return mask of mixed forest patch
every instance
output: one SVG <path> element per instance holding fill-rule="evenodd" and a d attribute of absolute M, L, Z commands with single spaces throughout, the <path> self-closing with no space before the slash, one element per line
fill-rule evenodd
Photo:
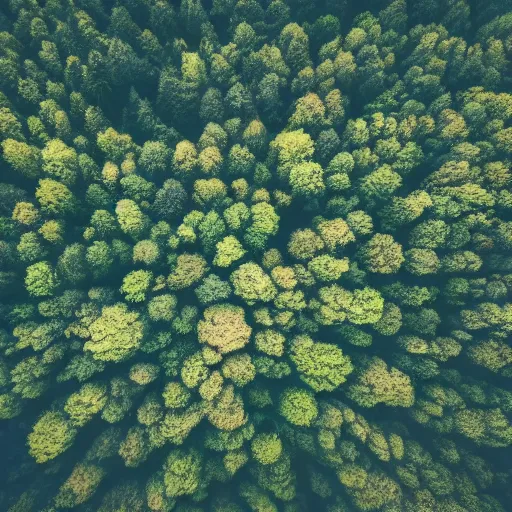
<path fill-rule="evenodd" d="M 512 501 L 512 93 L 512 2 L 508 0 L 211 0 L 4 0 L 0 6 L 0 479 L 0 510 L 11 512 L 242 512 L 371 511 L 394 512 L 507 512 Z"/>

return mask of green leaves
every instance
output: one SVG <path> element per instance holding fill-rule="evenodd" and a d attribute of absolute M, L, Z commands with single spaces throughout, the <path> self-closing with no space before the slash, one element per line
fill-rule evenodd
<path fill-rule="evenodd" d="M 505 385 L 512 374 L 512 214 L 512 113 L 509 3 L 495 0 L 388 0 L 381 2 L 262 0 L 201 0 L 59 1 L 11 0 L 0 20 L 0 138 L 2 166 L 0 189 L 0 419 L 10 421 L 0 428 L 12 453 L 0 510 L 19 511 L 81 508 L 100 511 L 217 512 L 304 510 L 503 511 L 510 482 L 505 463 L 496 467 L 494 450 L 511 446 L 512 394 Z M 26 448 L 15 434 L 33 425 Z M 31 468 L 23 455 L 25 449 L 38 464 Z"/>
<path fill-rule="evenodd" d="M 289 422 L 293 425 L 300 426 L 310 426 L 313 420 L 317 417 L 318 413 L 317 401 L 312 393 L 304 389 L 292 387 L 284 390 L 280 397 L 279 408 L 280 414 Z"/>
<path fill-rule="evenodd" d="M 139 314 L 135 312 L 130 312 L 126 304 L 120 303 L 113 306 L 104 307 L 101 316 L 89 326 L 90 340 L 84 344 L 84 349 L 92 352 L 94 358 L 103 361 L 121 361 L 133 355 L 139 346 L 144 334 L 144 328 L 143 324 L 139 319 Z"/>
<path fill-rule="evenodd" d="M 297 337 L 292 340 L 290 348 L 290 357 L 296 367 L 301 379 L 312 388 L 315 392 L 326 391 L 332 391 L 346 381 L 346 376 L 352 372 L 353 368 L 349 357 L 343 355 L 342 350 L 335 345 L 324 343 L 314 342 L 309 336 L 303 335 Z"/>
<path fill-rule="evenodd" d="M 290 186 L 294 195 L 307 198 L 317 196 L 322 194 L 325 188 L 323 180 L 323 170 L 319 164 L 311 162 L 307 162 L 291 167 L 289 179 Z"/>
<path fill-rule="evenodd" d="M 25 281 L 25 285 L 27 290 L 30 295 L 38 297 L 52 296 L 55 292 L 59 284 L 59 280 L 55 272 L 50 263 L 43 261 L 27 266 Z"/>
<path fill-rule="evenodd" d="M 388 369 L 385 361 L 377 357 L 359 362 L 357 381 L 349 388 L 348 393 L 350 398 L 363 407 L 372 407 L 379 403 L 383 403 L 390 406 L 410 407 L 414 402 L 414 389 L 408 376 L 395 368 Z"/>
<path fill-rule="evenodd" d="M 271 301 L 276 295 L 277 291 L 270 278 L 263 270 L 260 266 L 253 262 L 249 262 L 242 265 L 231 274 L 231 281 L 234 287 L 234 293 L 242 298 L 247 304 L 252 305 L 258 301 L 267 302 Z"/>
<path fill-rule="evenodd" d="M 123 280 L 123 283 L 120 290 L 125 296 L 125 300 L 129 302 L 143 302 L 149 289 L 153 276 L 151 272 L 143 270 L 130 272 Z"/>
<path fill-rule="evenodd" d="M 32 431 L 28 437 L 29 452 L 35 459 L 39 463 L 43 463 L 53 459 L 68 449 L 73 443 L 76 434 L 76 430 L 63 414 L 56 412 L 45 412 L 35 424 Z"/>
<path fill-rule="evenodd" d="M 164 482 L 166 495 L 173 498 L 183 495 L 189 495 L 194 493 L 200 483 L 201 465 L 201 458 L 199 453 L 195 450 L 173 450 L 165 461 L 164 470 Z"/>
<path fill-rule="evenodd" d="M 242 308 L 229 304 L 221 304 L 208 307 L 204 312 L 204 319 L 198 322 L 198 338 L 201 343 L 206 343 L 217 350 L 221 353 L 226 353 L 243 348 L 248 343 L 252 329 L 245 323 L 244 311 Z"/>

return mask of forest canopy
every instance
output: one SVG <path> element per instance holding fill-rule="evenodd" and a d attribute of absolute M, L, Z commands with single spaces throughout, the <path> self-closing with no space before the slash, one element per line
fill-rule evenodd
<path fill-rule="evenodd" d="M 512 6 L 511 0 L 7 0 L 0 4 L 0 452 L 0 510 L 8 512 L 308 512 L 506 512 L 512 500 Z"/>

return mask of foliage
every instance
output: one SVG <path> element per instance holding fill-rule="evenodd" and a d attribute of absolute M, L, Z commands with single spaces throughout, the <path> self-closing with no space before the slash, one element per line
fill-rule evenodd
<path fill-rule="evenodd" d="M 105 512 L 304 511 L 505 512 L 511 500 L 512 398 L 512 255 L 512 8 L 509 0 L 385 0 L 362 2 L 343 0 L 179 0 L 9 0 L 0 6 L 0 413 L 4 458 L 0 510 L 14 512 L 76 510 Z"/>
<path fill-rule="evenodd" d="M 69 448 L 72 444 L 76 435 L 76 431 L 63 414 L 56 412 L 45 412 L 35 424 L 32 431 L 29 435 L 28 440 L 29 449 L 30 453 L 38 463 L 43 463 L 56 457 Z"/>
<path fill-rule="evenodd" d="M 315 392 L 324 391 L 332 391 L 346 381 L 346 377 L 352 370 L 352 366 L 349 358 L 343 355 L 342 351 L 335 345 L 323 343 L 315 342 L 307 335 L 303 335 L 297 337 L 292 340 L 290 348 L 291 353 L 290 357 L 296 367 L 301 379 L 312 388 Z"/>
<path fill-rule="evenodd" d="M 102 313 L 89 327 L 90 339 L 84 345 L 84 350 L 88 350 L 92 352 L 94 358 L 105 361 L 119 361 L 131 356 L 138 348 L 143 337 L 143 325 L 139 318 L 139 314 L 135 312 L 130 312 L 125 304 L 120 303 L 113 306 L 108 306 L 103 308 Z"/>
<path fill-rule="evenodd" d="M 279 458 L 282 452 L 282 442 L 276 434 L 262 433 L 254 437 L 251 442 L 251 451 L 255 459 L 261 464 L 266 465 L 275 463 Z"/>
<path fill-rule="evenodd" d="M 244 312 L 242 308 L 228 304 L 221 304 L 208 307 L 204 312 L 204 319 L 198 323 L 198 338 L 201 343 L 206 343 L 210 346 L 218 350 L 222 354 L 243 348 L 246 343 L 248 343 L 252 329 L 245 323 Z"/>
<path fill-rule="evenodd" d="M 280 414 L 289 422 L 294 425 L 301 426 L 310 426 L 312 422 L 318 415 L 318 409 L 317 402 L 313 394 L 309 391 L 299 388 L 286 388 L 280 396 L 279 409 Z"/>
<path fill-rule="evenodd" d="M 258 301 L 267 302 L 271 301 L 276 296 L 276 290 L 269 276 L 263 270 L 260 266 L 252 262 L 240 265 L 231 275 L 231 279 L 234 289 L 234 293 L 242 298 L 247 304 L 252 305 Z"/>

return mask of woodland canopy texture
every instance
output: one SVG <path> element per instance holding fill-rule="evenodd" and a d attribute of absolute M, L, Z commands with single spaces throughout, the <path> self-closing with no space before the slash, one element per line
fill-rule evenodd
<path fill-rule="evenodd" d="M 511 512 L 512 489 L 512 0 L 1 0 L 0 7 L 0 511 L 11 512 Z"/>

